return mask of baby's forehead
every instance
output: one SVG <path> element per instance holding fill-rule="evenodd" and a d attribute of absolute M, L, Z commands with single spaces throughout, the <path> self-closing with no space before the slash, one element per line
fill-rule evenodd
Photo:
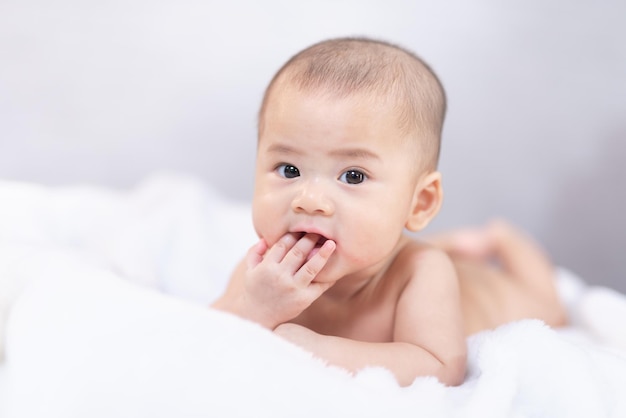
<path fill-rule="evenodd" d="M 411 118 L 411 110 L 405 101 L 391 94 L 386 95 L 376 91 L 359 90 L 348 93 L 338 92 L 326 86 L 313 87 L 304 87 L 288 82 L 281 82 L 274 85 L 274 91 L 269 94 L 259 121 L 261 129 L 265 124 L 265 117 L 269 115 L 273 118 L 285 118 L 291 112 L 285 112 L 284 109 L 291 109 L 304 101 L 310 106 L 314 106 L 311 110 L 328 108 L 329 109 L 336 109 L 338 105 L 345 109 L 353 108 L 355 113 L 359 113 L 362 117 L 362 123 L 366 124 L 374 120 L 378 123 L 382 123 L 396 131 L 392 137 L 397 138 L 411 138 L 413 143 L 419 143 L 421 132 L 412 128 L 412 124 L 407 128 L 406 118 Z"/>
<path fill-rule="evenodd" d="M 297 86 L 286 84 L 276 86 L 276 90 L 267 104 L 266 114 L 267 118 L 262 124 L 273 127 L 278 123 L 282 124 L 286 123 L 299 129 L 301 125 L 293 124 L 292 116 L 298 119 L 303 116 L 307 121 L 303 124 L 313 123 L 318 126 L 328 125 L 328 130 L 336 126 L 339 130 L 348 129 L 347 134 L 353 138 L 358 138 L 360 134 L 373 138 L 377 138 L 381 144 L 388 144 L 393 143 L 396 148 L 401 149 L 405 152 L 413 151 L 419 146 L 420 138 L 416 132 L 407 132 L 402 123 L 401 116 L 402 112 L 398 108 L 397 101 L 373 92 L 354 92 L 350 94 L 339 94 L 328 89 L 303 89 Z M 260 130 L 259 140 L 265 135 Z M 293 113 L 294 109 L 298 109 L 297 113 Z M 306 105 L 298 106 L 302 103 Z M 334 125 L 338 121 L 339 125 Z"/>
<path fill-rule="evenodd" d="M 312 87 L 311 86 L 303 87 L 295 83 L 287 81 L 282 81 L 273 85 L 273 91 L 268 95 L 268 99 L 266 105 L 266 110 L 279 102 L 283 105 L 290 102 L 307 101 L 319 102 L 319 106 L 331 104 L 345 104 L 367 109 L 378 113 L 383 112 L 394 118 L 400 117 L 403 112 L 406 112 L 405 103 L 401 98 L 392 93 L 386 94 L 373 90 L 361 89 L 353 91 L 341 91 L 327 85 L 323 85 Z"/>

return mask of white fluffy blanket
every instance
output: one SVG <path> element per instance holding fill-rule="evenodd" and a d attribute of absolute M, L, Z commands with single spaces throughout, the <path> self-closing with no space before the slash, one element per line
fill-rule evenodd
<path fill-rule="evenodd" d="M 464 384 L 450 389 L 431 378 L 419 378 L 408 388 L 400 388 L 384 369 L 367 369 L 355 376 L 329 366 L 256 325 L 205 307 L 223 288 L 232 267 L 254 240 L 247 206 L 228 201 L 198 181 L 184 177 L 157 176 L 130 191 L 120 192 L 91 187 L 49 188 L 22 183 L 0 181 L 0 340 L 6 352 L 0 367 L 0 417 L 176 417 L 180 416 L 259 417 L 314 417 L 333 416 L 390 417 L 626 417 L 626 298 L 609 289 L 590 286 L 564 270 L 558 279 L 564 301 L 568 304 L 575 325 L 555 332 L 537 321 L 520 321 L 469 338 L 469 371 Z"/>

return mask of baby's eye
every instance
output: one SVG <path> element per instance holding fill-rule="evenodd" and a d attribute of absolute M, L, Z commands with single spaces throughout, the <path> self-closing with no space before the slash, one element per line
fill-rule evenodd
<path fill-rule="evenodd" d="M 279 175 L 285 178 L 291 179 L 300 176 L 300 173 L 298 168 L 292 165 L 288 164 L 281 164 L 276 169 Z"/>
<path fill-rule="evenodd" d="M 348 184 L 359 184 L 363 182 L 367 177 L 363 172 L 356 170 L 348 170 L 342 174 L 339 179 L 339 180 Z"/>

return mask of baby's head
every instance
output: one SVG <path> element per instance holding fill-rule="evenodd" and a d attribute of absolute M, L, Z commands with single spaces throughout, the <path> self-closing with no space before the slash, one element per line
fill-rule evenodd
<path fill-rule="evenodd" d="M 439 157 L 441 136 L 446 110 L 446 97 L 442 84 L 427 64 L 410 51 L 386 42 L 364 38 L 337 38 L 317 43 L 303 50 L 291 58 L 276 74 L 266 89 L 259 115 L 258 138 L 262 139 L 267 108 L 272 105 L 273 98 L 285 88 L 294 88 L 304 93 L 340 98 L 353 97 L 390 107 L 395 118 L 400 135 L 420 146 L 415 148 L 420 170 L 436 170 Z"/>
<path fill-rule="evenodd" d="M 276 75 L 266 91 L 259 117 L 259 132 L 253 205 L 253 223 L 258 234 L 272 247 L 284 234 L 317 234 L 323 240 L 334 240 L 336 249 L 318 280 L 341 277 L 370 270 L 385 263 L 400 241 L 404 228 L 414 231 L 424 228 L 439 210 L 442 198 L 440 175 L 436 170 L 445 105 L 444 91 L 433 72 L 413 54 L 389 44 L 362 39 L 339 39 L 322 42 L 306 49 L 289 60 Z"/>

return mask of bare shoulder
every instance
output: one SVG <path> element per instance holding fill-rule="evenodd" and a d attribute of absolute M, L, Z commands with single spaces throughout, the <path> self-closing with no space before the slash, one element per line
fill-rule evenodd
<path fill-rule="evenodd" d="M 434 310 L 460 309 L 460 287 L 455 265 L 447 253 L 438 248 L 410 239 L 398 255 L 397 263 L 402 267 L 402 273 L 406 280 L 399 296 L 399 311 L 406 309 L 415 315 L 418 311 L 427 312 Z M 457 316 L 456 312 L 452 316 Z"/>
<path fill-rule="evenodd" d="M 403 246 L 396 259 L 396 263 L 409 273 L 412 280 L 419 280 L 420 278 L 437 277 L 440 281 L 447 278 L 448 280 L 456 283 L 457 279 L 454 265 L 449 255 L 441 249 L 432 245 L 406 237 Z"/>

